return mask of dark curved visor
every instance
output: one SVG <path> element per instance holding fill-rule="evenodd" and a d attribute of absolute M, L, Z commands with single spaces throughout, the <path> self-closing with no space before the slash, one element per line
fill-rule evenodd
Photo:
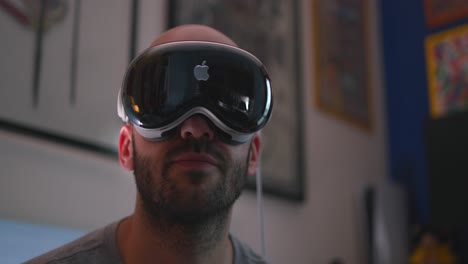
<path fill-rule="evenodd" d="M 164 138 L 165 133 L 175 128 L 187 118 L 195 114 L 201 114 L 207 117 L 212 123 L 235 141 L 242 142 L 250 135 L 264 127 L 270 117 L 272 109 L 272 93 L 267 73 L 261 62 L 249 53 L 238 48 L 226 45 L 208 42 L 192 41 L 184 41 L 165 44 L 149 48 L 136 58 L 130 65 L 125 76 L 119 100 L 119 107 L 123 108 L 124 113 L 133 124 L 140 128 L 144 137 L 155 140 Z M 120 116 L 125 120 L 125 116 Z"/>

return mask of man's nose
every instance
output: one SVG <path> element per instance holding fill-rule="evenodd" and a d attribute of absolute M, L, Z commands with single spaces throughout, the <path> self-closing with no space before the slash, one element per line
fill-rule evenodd
<path fill-rule="evenodd" d="M 213 140 L 215 135 L 213 130 L 206 119 L 200 115 L 195 115 L 190 117 L 183 122 L 180 127 L 180 131 L 182 139 L 188 139 L 191 137 L 198 139 Z"/>

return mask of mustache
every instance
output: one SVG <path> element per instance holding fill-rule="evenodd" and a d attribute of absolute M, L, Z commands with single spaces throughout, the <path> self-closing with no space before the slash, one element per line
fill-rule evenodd
<path fill-rule="evenodd" d="M 202 153 L 209 155 L 216 159 L 219 163 L 220 166 L 225 167 L 229 160 L 227 156 L 221 147 L 217 146 L 216 144 L 209 140 L 203 139 L 190 138 L 190 139 L 184 141 L 179 145 L 167 151 L 166 156 L 166 163 L 168 163 L 177 156 L 181 154 L 189 152 Z"/>

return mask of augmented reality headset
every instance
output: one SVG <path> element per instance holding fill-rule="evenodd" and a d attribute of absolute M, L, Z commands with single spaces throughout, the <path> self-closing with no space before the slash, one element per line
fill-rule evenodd
<path fill-rule="evenodd" d="M 198 114 L 202 115 L 213 123 L 219 137 L 230 143 L 243 143 L 248 141 L 254 134 L 265 126 L 271 117 L 273 102 L 270 80 L 264 66 L 255 56 L 239 48 L 232 46 L 212 42 L 196 41 L 179 41 L 160 45 L 149 48 L 133 60 L 127 70 L 118 97 L 118 114 L 124 122 L 131 122 L 141 136 L 149 140 L 158 141 L 165 140 L 173 134 L 178 126 L 191 116 Z"/>

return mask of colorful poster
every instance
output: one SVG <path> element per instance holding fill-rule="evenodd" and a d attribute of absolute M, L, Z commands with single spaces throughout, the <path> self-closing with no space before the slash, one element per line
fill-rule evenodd
<path fill-rule="evenodd" d="M 454 112 L 466 111 L 468 108 L 468 25 L 464 25 L 459 27 L 429 36 L 426 40 L 426 49 L 427 71 L 429 90 L 430 106 L 431 116 L 435 118 L 444 116 Z"/>

